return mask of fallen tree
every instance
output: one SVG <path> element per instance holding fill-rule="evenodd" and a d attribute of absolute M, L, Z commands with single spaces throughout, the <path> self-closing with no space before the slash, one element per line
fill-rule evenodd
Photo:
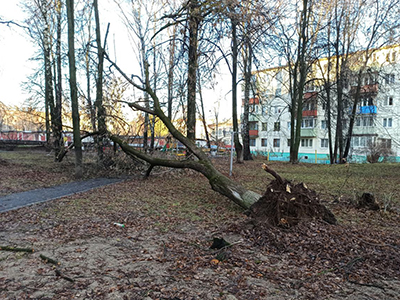
<path fill-rule="evenodd" d="M 186 148 L 188 152 L 192 154 L 193 158 L 182 160 L 178 160 L 157 158 L 136 149 L 130 146 L 116 135 L 109 135 L 109 138 L 115 143 L 119 144 L 122 150 L 130 156 L 144 160 L 150 165 L 147 176 L 154 166 L 160 166 L 176 168 L 186 168 L 194 170 L 204 175 L 208 180 L 213 190 L 227 197 L 243 208 L 247 209 L 261 197 L 258 193 L 248 190 L 238 183 L 220 173 L 214 166 L 206 154 L 190 139 L 185 136 L 174 126 L 172 122 L 165 114 L 161 108 L 159 99 L 151 86 L 149 75 L 148 63 L 144 61 L 144 81 L 136 76 L 129 77 L 115 62 L 113 62 L 106 53 L 105 57 L 110 63 L 125 79 L 129 83 L 135 88 L 144 92 L 152 98 L 153 102 L 153 107 L 152 109 L 147 106 L 143 106 L 138 103 L 132 102 L 123 102 L 133 109 L 141 111 L 157 117 L 162 121 L 169 131 L 171 135 L 183 144 Z M 132 78 L 135 78 L 140 81 L 140 84 L 136 83 Z"/>

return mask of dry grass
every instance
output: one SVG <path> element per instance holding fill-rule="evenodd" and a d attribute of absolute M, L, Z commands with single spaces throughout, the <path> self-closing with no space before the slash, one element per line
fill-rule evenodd
<path fill-rule="evenodd" d="M 325 242 L 314 243 L 319 234 L 329 239 L 333 237 L 328 228 L 317 224 L 304 228 L 305 240 L 297 232 L 292 236 L 271 231 L 269 238 L 289 249 L 278 251 L 270 245 L 259 246 L 263 237 L 254 237 L 245 224 L 242 210 L 225 198 L 210 189 L 207 180 L 193 171 L 156 169 L 148 180 L 135 179 L 54 201 L 0 214 L 0 244 L 34 247 L 37 254 L 13 254 L 0 251 L 0 298 L 85 299 L 144 299 L 148 296 L 152 299 L 228 299 L 228 295 L 235 295 L 237 299 L 348 299 L 375 298 L 396 299 L 396 293 L 400 293 L 400 273 L 390 268 L 390 276 L 380 273 L 379 281 L 387 287 L 385 291 L 378 288 L 358 286 L 347 282 L 342 271 L 366 246 L 358 242 L 345 248 L 328 249 Z M 394 164 L 335 166 L 271 163 L 271 167 L 287 179 L 305 183 L 322 194 L 324 203 L 328 205 L 338 217 L 340 225 L 333 230 L 338 241 L 346 239 L 346 233 L 361 237 L 376 248 L 368 248 L 366 255 L 378 254 L 386 250 L 390 259 L 390 247 L 398 247 L 393 230 L 399 226 L 398 200 L 399 196 L 398 185 L 400 178 L 399 166 Z M 45 184 L 56 184 L 60 178 L 71 180 L 72 162 L 65 161 L 65 167 L 58 167 L 43 153 L 22 154 L 1 152 L 0 158 L 7 162 L 0 165 L 0 172 L 7 171 L 17 179 L 24 170 L 41 170 L 48 180 Z M 261 169 L 261 160 L 234 166 L 234 179 L 262 194 L 271 177 Z M 380 201 L 384 200 L 391 203 L 391 212 L 358 211 L 351 204 L 354 195 L 365 191 L 375 193 Z M 229 241 L 238 243 L 227 252 L 225 262 L 215 262 L 216 253 L 208 249 L 214 236 L 223 236 Z M 77 280 L 72 284 L 55 276 L 52 267 L 40 261 L 38 254 L 44 254 L 61 261 L 60 271 Z M 323 250 L 332 256 L 348 248 L 339 261 L 310 260 Z M 222 158 L 214 162 L 225 175 L 229 172 L 229 161 Z M 357 273 L 354 267 L 355 280 L 368 283 L 370 273 Z M 31 187 L 40 187 L 43 182 L 33 177 Z M 124 228 L 113 226 L 114 222 L 126 224 Z M 42 163 L 29 163 L 32 158 Z"/>

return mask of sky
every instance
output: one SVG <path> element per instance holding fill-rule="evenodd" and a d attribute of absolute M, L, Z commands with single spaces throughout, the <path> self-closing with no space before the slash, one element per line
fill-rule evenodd
<path fill-rule="evenodd" d="M 29 94 L 24 93 L 22 85 L 29 75 L 33 74 L 38 64 L 30 59 L 35 56 L 37 47 L 34 42 L 28 35 L 25 30 L 17 26 L 0 24 L 0 101 L 7 105 L 16 106 L 20 106 L 29 98 Z M 103 24 L 103 33 L 107 23 L 111 23 L 108 43 L 115 41 L 115 47 L 118 60 L 118 64 L 122 64 L 127 74 L 134 73 L 133 69 L 137 71 L 137 65 L 133 62 L 135 55 L 125 33 L 124 35 L 125 28 L 120 19 L 117 8 L 111 4 L 112 0 L 105 0 L 99 3 L 104 5 L 101 7 L 100 18 Z M 215 119 L 214 114 L 215 108 L 219 109 L 219 120 L 230 119 L 231 113 L 231 107 L 230 80 L 227 69 L 224 74 L 217 79 L 218 82 L 213 90 L 203 90 L 203 97 L 206 108 L 206 114 L 208 119 Z M 3 22 L 11 20 L 20 24 L 24 24 L 25 15 L 18 0 L 0 0 L 0 16 Z M 114 57 L 114 49 L 111 49 L 111 56 Z"/>
<path fill-rule="evenodd" d="M 35 49 L 30 38 L 23 29 L 13 25 L 8 26 L 0 23 L 0 101 L 8 105 L 15 105 L 20 106 L 29 96 L 23 93 L 21 86 L 22 82 L 26 80 L 27 75 L 32 73 L 32 70 L 36 64 L 29 59 L 34 56 Z M 0 1 L 0 15 L 3 21 L 12 20 L 23 25 L 24 15 L 19 5 L 19 1 L 3 1 Z"/>

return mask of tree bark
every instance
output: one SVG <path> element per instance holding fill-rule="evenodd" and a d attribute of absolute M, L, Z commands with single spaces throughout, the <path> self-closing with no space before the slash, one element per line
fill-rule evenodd
<path fill-rule="evenodd" d="M 250 97 L 251 83 L 251 79 L 252 73 L 251 75 L 252 54 L 250 42 L 248 36 L 246 36 L 245 47 L 243 61 L 244 74 L 245 84 L 244 109 L 242 121 L 243 127 L 242 138 L 243 136 L 243 160 L 253 160 L 251 153 L 250 148 L 249 122 L 249 113 Z"/>
<path fill-rule="evenodd" d="M 97 69 L 96 92 L 96 99 L 95 104 L 97 112 L 97 127 L 100 134 L 99 134 L 97 138 L 98 144 L 97 143 L 98 163 L 102 164 L 104 157 L 103 149 L 104 145 L 104 136 L 106 132 L 106 128 L 105 111 L 103 104 L 103 79 L 104 57 L 104 51 L 101 40 L 101 35 L 99 14 L 98 5 L 98 0 L 94 0 L 93 4 L 95 17 L 96 27 L 96 34 L 97 56 L 98 60 Z"/>
<path fill-rule="evenodd" d="M 196 137 L 196 88 L 197 82 L 196 78 L 197 74 L 198 58 L 198 32 L 200 21 L 200 5 L 197 0 L 189 0 L 189 5 L 188 3 L 189 11 L 188 21 L 189 27 L 189 38 L 188 61 L 188 73 L 187 86 L 188 90 L 187 101 L 187 137 L 193 141 L 195 141 Z"/>
<path fill-rule="evenodd" d="M 232 33 L 232 42 L 231 46 L 232 54 L 232 117 L 234 137 L 234 142 L 236 154 L 236 163 L 243 163 L 243 148 L 240 142 L 239 137 L 239 131 L 237 111 L 237 76 L 238 54 L 237 29 L 237 22 L 235 19 L 231 19 Z"/>
<path fill-rule="evenodd" d="M 82 146 L 80 134 L 80 121 L 77 89 L 76 68 L 75 55 L 74 34 L 75 36 L 74 27 L 74 0 L 67 0 L 66 3 L 67 7 L 68 29 L 68 55 L 69 61 L 70 89 L 71 105 L 72 109 L 73 129 L 73 135 L 75 147 L 75 177 L 80 179 L 83 175 L 82 158 Z"/>

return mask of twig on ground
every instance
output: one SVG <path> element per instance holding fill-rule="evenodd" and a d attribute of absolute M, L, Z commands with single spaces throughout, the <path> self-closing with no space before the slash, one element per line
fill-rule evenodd
<path fill-rule="evenodd" d="M 6 251 L 19 252 L 24 252 L 33 253 L 34 251 L 34 249 L 32 248 L 23 248 L 8 246 L 0 246 L 0 250 Z"/>
<path fill-rule="evenodd" d="M 46 262 L 47 263 L 49 263 L 57 266 L 57 265 L 61 264 L 58 261 L 48 257 L 42 254 L 40 254 L 40 258 Z"/>

